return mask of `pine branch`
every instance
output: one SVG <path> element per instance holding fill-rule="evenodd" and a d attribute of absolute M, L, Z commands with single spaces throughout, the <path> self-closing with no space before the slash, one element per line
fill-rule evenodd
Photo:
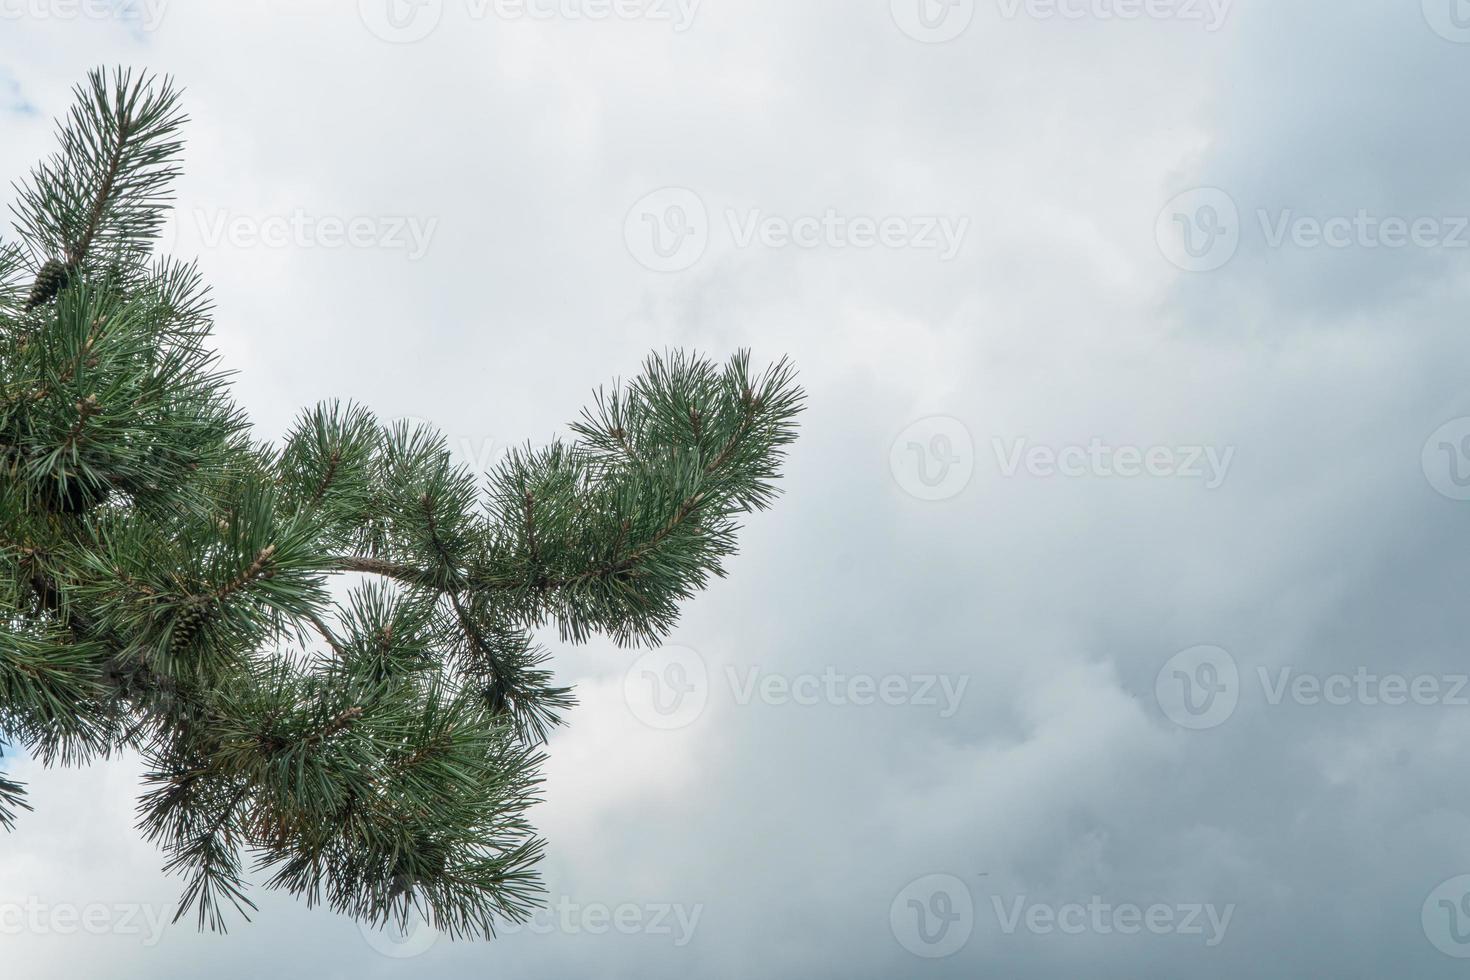
<path fill-rule="evenodd" d="M 532 634 L 551 620 L 574 642 L 601 631 L 619 642 L 656 641 L 674 624 L 681 603 L 723 572 L 742 515 L 769 505 L 802 397 L 785 362 L 756 377 L 744 352 L 722 367 L 694 355 L 653 356 L 630 385 L 600 392 L 572 430 L 577 440 L 514 451 L 483 480 L 454 463 L 442 435 L 426 426 L 383 425 L 363 407 L 331 401 L 303 413 L 278 447 L 254 442 L 209 343 L 211 303 L 196 268 L 150 258 L 181 150 L 179 95 L 165 79 L 94 71 L 59 131 L 60 152 L 34 170 L 14 209 L 22 242 L 0 248 L 0 604 L 0 728 L 44 765 L 85 761 L 128 747 L 149 763 L 137 824 L 184 883 L 178 912 L 215 931 L 256 910 L 247 892 L 252 879 L 371 924 L 402 922 L 416 908 L 452 937 L 490 937 L 500 922 L 524 920 L 542 898 L 536 867 L 546 847 L 527 818 L 540 793 L 541 746 L 573 701 Z M 27 804 L 20 784 L 0 774 L 0 827 L 8 831 Z M 334 600 L 334 577 L 367 578 Z"/>
<path fill-rule="evenodd" d="M 13 831 L 16 814 L 16 810 L 23 809 L 28 811 L 32 809 L 25 797 L 24 785 L 13 781 L 0 774 L 0 829 L 7 831 Z"/>

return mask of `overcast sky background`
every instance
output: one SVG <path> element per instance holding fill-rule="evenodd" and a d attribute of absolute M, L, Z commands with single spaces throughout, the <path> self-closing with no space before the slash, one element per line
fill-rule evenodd
<path fill-rule="evenodd" d="M 1470 942 L 1470 710 L 1464 623 L 1470 572 L 1470 331 L 1470 130 L 1454 107 L 1470 83 L 1470 6 L 1457 0 L 1060 0 L 1066 17 L 1041 0 L 685 0 L 622 0 L 596 20 L 573 0 L 539 0 L 540 20 L 492 0 L 328 0 L 107 4 L 0 0 L 0 172 L 17 178 L 52 147 L 52 123 L 89 67 L 123 62 L 176 76 L 193 120 L 172 240 L 215 284 L 218 344 L 262 437 L 277 438 L 298 409 L 325 397 L 357 398 L 385 417 L 435 420 L 467 463 L 486 468 L 506 446 L 561 433 L 591 392 L 665 346 L 796 360 L 811 401 L 777 509 L 750 519 L 730 575 L 691 604 L 664 654 L 557 645 L 556 671 L 582 701 L 552 741 L 541 827 L 554 914 L 488 945 L 455 944 L 426 932 L 369 941 L 352 922 L 261 891 L 258 920 L 219 938 L 146 921 L 171 912 L 180 888 L 131 826 L 138 770 L 126 760 L 55 773 L 21 762 L 36 807 L 0 845 L 0 950 L 13 976 L 220 977 L 1301 977 L 1462 976 Z M 90 932 L 66 917 L 98 902 Z"/>

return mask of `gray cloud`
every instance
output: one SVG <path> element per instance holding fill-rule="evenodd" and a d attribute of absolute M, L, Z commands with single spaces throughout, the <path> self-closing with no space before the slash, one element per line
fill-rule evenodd
<path fill-rule="evenodd" d="M 1044 19 L 981 2 L 963 35 L 933 46 L 904 36 L 885 3 L 702 3 L 685 32 L 653 20 L 498 19 L 446 0 L 439 27 L 418 43 L 386 44 L 345 5 L 322 1 L 258 8 L 171 4 L 154 29 L 31 16 L 6 26 L 0 56 L 40 113 L 8 118 L 0 163 L 15 175 L 49 147 L 49 122 L 87 65 L 125 60 L 175 74 L 188 88 L 194 127 L 175 238 L 218 287 L 220 347 L 264 436 L 279 434 L 297 407 L 331 395 L 362 399 L 384 415 L 436 419 L 469 461 L 560 432 L 595 385 L 632 372 L 645 350 L 672 345 L 796 358 L 812 400 L 780 507 L 751 521 L 731 575 L 693 603 L 671 642 L 698 652 L 709 676 L 703 713 L 675 731 L 648 727 L 625 701 L 625 674 L 639 654 L 602 644 L 557 651 L 557 671 L 582 701 L 552 744 L 543 827 L 554 916 L 485 946 L 438 943 L 408 962 L 381 956 L 350 922 L 262 893 L 259 920 L 220 939 L 174 925 L 152 946 L 136 934 L 70 935 L 27 929 L 4 940 L 27 975 L 241 976 L 286 969 L 332 976 L 1016 976 L 1452 976 L 1448 911 L 1429 898 L 1438 884 L 1470 870 L 1470 788 L 1457 776 L 1470 706 L 1271 699 L 1279 673 L 1449 679 L 1465 671 L 1458 597 L 1465 574 L 1462 507 L 1427 480 L 1421 451 L 1440 425 L 1467 415 L 1464 254 L 1449 248 L 1270 248 L 1255 213 L 1452 217 L 1465 211 L 1462 134 L 1445 109 L 1470 70 L 1470 48 L 1438 37 L 1415 5 L 1236 2 L 1218 32 L 1183 19 Z M 172 904 L 178 890 L 130 827 L 136 770 L 125 760 L 76 772 L 27 771 L 38 807 L 0 847 L 0 902 Z M 739 246 L 727 215 L 798 219 L 833 211 L 847 219 L 963 215 L 971 225 L 953 260 L 913 247 Z M 1234 450 L 1222 482 L 1006 467 L 995 445 Z M 1160 254 L 1155 221 L 1171 196 L 1204 185 L 1225 188 L 1242 213 L 1242 246 L 1217 272 L 1183 272 Z M 295 216 L 438 221 L 423 255 L 295 237 L 280 247 L 204 239 L 221 218 L 252 226 Z M 1239 667 L 1235 712 L 1214 728 L 1184 730 L 1156 702 L 1156 680 L 1169 658 L 1202 644 L 1224 648 Z M 704 255 L 680 272 L 649 272 L 624 238 L 633 204 L 667 186 L 694 190 L 708 216 Z M 825 675 L 966 680 L 958 710 L 818 696 L 816 703 L 741 691 L 751 671 L 798 686 Z M 915 498 L 915 470 L 891 471 L 894 440 L 931 415 L 957 420 L 969 482 L 939 501 Z M 958 879 L 975 912 L 968 940 L 948 958 L 917 957 L 902 937 L 936 893 L 909 884 L 934 873 Z M 1126 906 L 1163 907 L 1173 925 L 1128 935 Z M 1213 946 L 1205 907 L 1231 917 Z"/>

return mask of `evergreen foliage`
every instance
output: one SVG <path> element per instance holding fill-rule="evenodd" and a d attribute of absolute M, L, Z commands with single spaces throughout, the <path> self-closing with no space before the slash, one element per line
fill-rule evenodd
<path fill-rule="evenodd" d="M 362 406 L 331 402 L 304 412 L 280 446 L 256 442 L 209 344 L 211 302 L 195 267 L 153 255 L 182 148 L 178 91 L 168 81 L 120 70 L 92 73 L 59 131 L 60 151 L 17 187 L 17 244 L 0 245 L 0 604 L 0 730 L 44 764 L 76 764 L 128 750 L 147 761 L 138 825 L 184 882 L 179 913 L 221 930 L 232 908 L 248 916 L 247 876 L 379 926 L 418 913 L 454 937 L 490 936 L 498 920 L 522 921 L 540 901 L 536 864 L 544 849 L 527 816 L 538 795 L 541 745 L 572 697 L 556 684 L 532 632 L 553 622 L 568 642 L 603 633 L 624 644 L 657 642 L 734 549 L 738 515 L 768 506 L 803 397 L 786 362 L 757 373 L 743 352 L 722 366 L 680 353 L 652 357 L 632 383 L 601 393 L 573 426 L 574 441 L 515 451 L 482 477 L 453 463 L 442 435 L 426 427 L 384 424 Z M 0 824 L 9 831 L 28 804 L 23 787 L 0 774 Z"/>

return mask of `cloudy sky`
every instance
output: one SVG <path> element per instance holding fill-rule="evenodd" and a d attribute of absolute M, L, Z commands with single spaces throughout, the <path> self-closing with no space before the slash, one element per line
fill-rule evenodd
<path fill-rule="evenodd" d="M 140 65 L 179 79 L 193 123 L 171 240 L 216 286 L 218 343 L 262 437 L 278 437 L 300 407 L 334 396 L 441 425 L 462 460 L 483 469 L 509 445 L 562 433 L 591 391 L 665 346 L 796 360 L 811 401 L 779 507 L 750 521 L 730 576 L 692 603 L 663 651 L 557 647 L 556 671 L 582 701 L 551 744 L 542 829 L 551 911 L 490 944 L 455 944 L 424 929 L 389 938 L 265 892 L 257 921 L 220 938 L 166 925 L 180 887 L 131 827 L 137 768 L 127 760 L 61 773 L 20 764 L 37 808 L 0 845 L 0 951 L 16 976 L 221 977 L 1300 977 L 1460 976 L 1470 945 L 1470 663 L 1462 640 L 1470 566 L 1470 131 L 1451 108 L 1470 80 L 1470 4 L 1455 0 L 279 0 L 246 4 L 159 0 L 0 0 L 0 166 L 15 178 L 46 152 L 71 88 L 94 64 Z"/>

